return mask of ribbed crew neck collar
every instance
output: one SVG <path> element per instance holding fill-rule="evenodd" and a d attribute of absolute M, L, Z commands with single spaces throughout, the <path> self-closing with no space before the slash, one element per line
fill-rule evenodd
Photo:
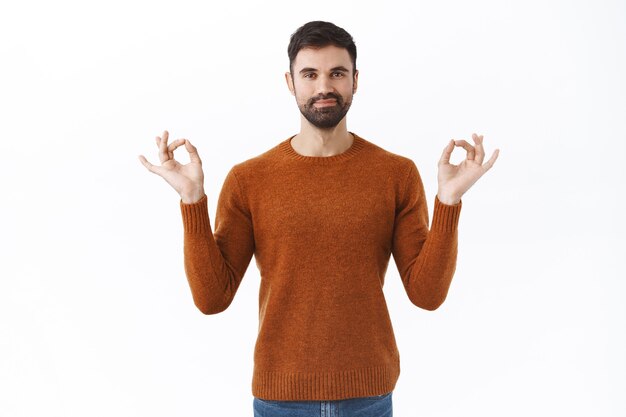
<path fill-rule="evenodd" d="M 338 162 L 350 158 L 359 152 L 364 146 L 364 140 L 352 132 L 350 132 L 354 138 L 350 148 L 339 154 L 324 157 L 322 156 L 305 156 L 297 153 L 291 145 L 291 140 L 297 135 L 293 135 L 279 144 L 279 148 L 288 158 L 309 163 L 321 163 L 321 164 Z"/>

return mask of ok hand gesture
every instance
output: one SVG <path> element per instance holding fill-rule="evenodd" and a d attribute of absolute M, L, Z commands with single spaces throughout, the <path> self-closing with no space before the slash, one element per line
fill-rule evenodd
<path fill-rule="evenodd" d="M 493 166 L 499 154 L 499 149 L 496 149 L 489 160 L 483 164 L 485 153 L 483 146 L 483 135 L 478 136 L 474 133 L 472 137 L 475 143 L 475 146 L 470 145 L 466 140 L 451 140 L 444 150 L 438 165 L 439 169 L 438 174 L 438 184 L 439 188 L 437 196 L 442 203 L 447 204 L 457 204 L 460 200 L 462 195 L 485 173 Z M 450 163 L 450 157 L 455 146 L 462 146 L 467 152 L 467 157 L 458 165 L 454 165 Z"/>
<path fill-rule="evenodd" d="M 202 163 L 195 147 L 186 139 L 178 139 L 167 145 L 169 133 L 165 130 L 162 137 L 156 136 L 156 143 L 159 150 L 160 166 L 151 164 L 143 155 L 139 155 L 139 159 L 148 170 L 164 178 L 180 195 L 183 203 L 190 204 L 197 202 L 204 196 Z M 190 161 L 187 165 L 183 165 L 174 159 L 174 150 L 183 144 L 189 153 Z"/>

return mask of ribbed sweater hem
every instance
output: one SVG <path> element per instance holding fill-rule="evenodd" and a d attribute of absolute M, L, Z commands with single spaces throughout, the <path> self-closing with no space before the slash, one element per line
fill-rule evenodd
<path fill-rule="evenodd" d="M 400 374 L 400 366 L 398 365 L 374 367 L 331 372 L 312 372 L 308 373 L 296 372 L 254 371 L 252 383 L 252 393 L 255 397 L 268 400 L 287 401 L 326 401 L 380 395 L 393 391 Z"/>

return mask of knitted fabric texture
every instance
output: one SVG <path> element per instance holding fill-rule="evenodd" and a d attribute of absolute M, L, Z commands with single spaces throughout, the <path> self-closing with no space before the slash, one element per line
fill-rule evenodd
<path fill-rule="evenodd" d="M 269 400 L 335 400 L 385 394 L 394 389 L 400 373 L 400 358 L 383 290 L 389 259 L 393 257 L 409 300 L 421 309 L 434 310 L 445 300 L 456 268 L 458 224 L 462 203 L 446 206 L 435 197 L 431 228 L 423 184 L 415 164 L 411 159 L 390 152 L 353 133 L 354 139 L 349 149 L 339 154 L 325 157 L 299 155 L 291 145 L 292 136 L 262 154 L 234 165 L 227 174 L 219 195 L 215 219 L 215 232 L 211 229 L 206 196 L 191 205 L 180 202 L 184 233 L 184 267 L 195 305 L 203 314 L 215 314 L 224 311 L 231 304 L 253 255 L 260 274 L 258 335 L 254 351 L 254 365 L 251 388 L 253 396 Z"/>

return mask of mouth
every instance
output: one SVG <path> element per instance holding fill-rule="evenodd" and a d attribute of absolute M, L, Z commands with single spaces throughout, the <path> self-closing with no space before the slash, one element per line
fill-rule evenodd
<path fill-rule="evenodd" d="M 313 104 L 319 107 L 323 107 L 332 106 L 336 105 L 337 101 L 334 99 L 326 99 L 322 100 L 318 100 Z"/>

